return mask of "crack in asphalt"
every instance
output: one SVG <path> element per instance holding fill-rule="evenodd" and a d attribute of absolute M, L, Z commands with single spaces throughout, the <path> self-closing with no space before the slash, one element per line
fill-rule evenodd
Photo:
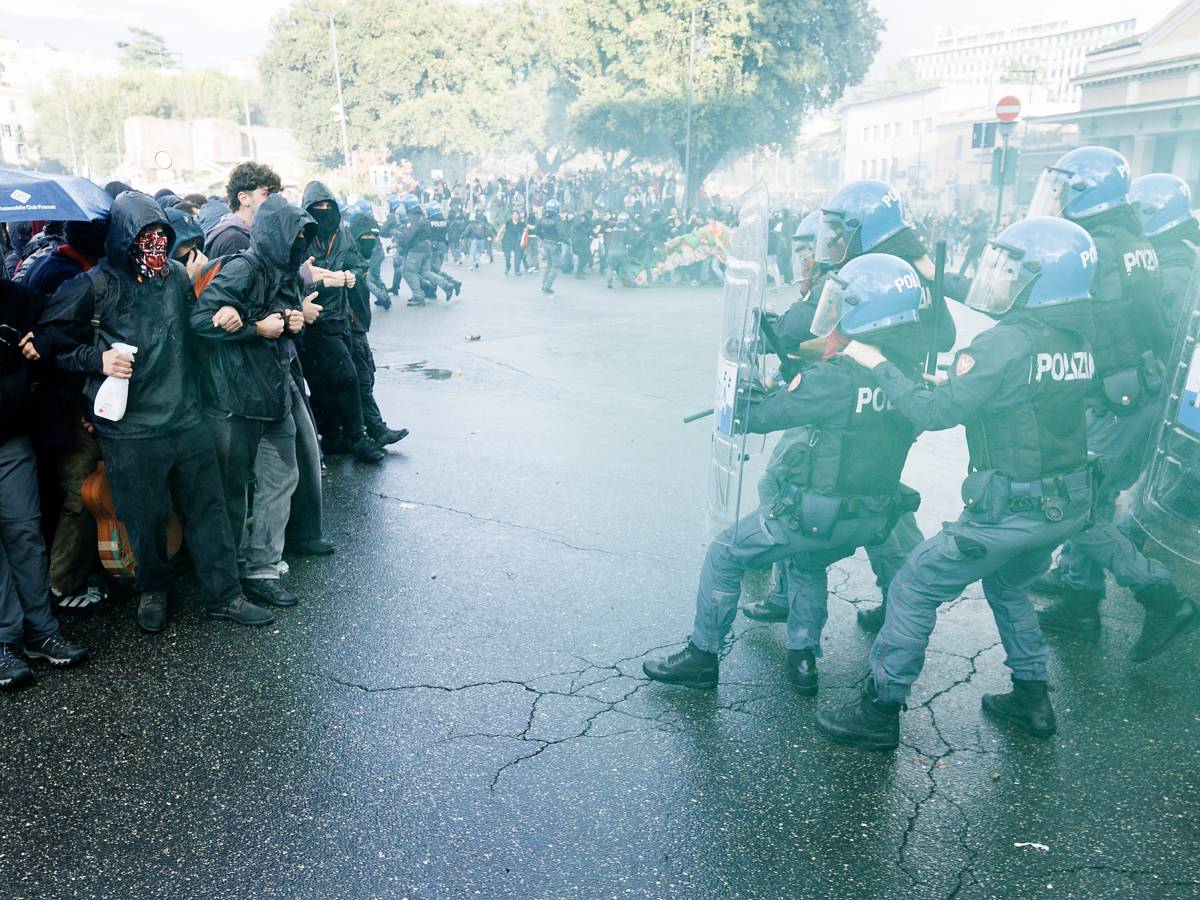
<path fill-rule="evenodd" d="M 673 562 L 682 563 L 683 560 L 649 554 L 630 554 L 601 547 L 576 544 L 552 532 L 533 526 L 483 515 L 466 510 L 440 504 L 408 498 L 400 497 L 368 489 L 368 493 L 381 499 L 419 507 L 440 510 L 480 521 L 529 532 L 535 534 L 545 540 L 579 552 L 594 553 L 629 560 L 647 559 L 662 562 Z"/>
<path fill-rule="evenodd" d="M 998 640 L 971 655 L 949 654 L 965 660 L 970 668 L 965 675 L 932 694 L 912 709 L 923 709 L 928 713 L 931 727 L 940 742 L 946 749 L 935 757 L 929 757 L 918 747 L 902 740 L 901 745 L 912 751 L 922 766 L 928 784 L 925 794 L 914 801 L 913 810 L 897 849 L 897 868 L 911 880 L 914 885 L 928 886 L 908 867 L 906 859 L 909 844 L 917 830 L 922 810 L 929 803 L 935 799 L 942 799 L 955 809 L 961 823 L 961 829 L 955 832 L 959 844 L 966 857 L 965 863 L 954 875 L 954 884 L 945 900 L 957 897 L 965 885 L 967 876 L 977 860 L 978 851 L 969 844 L 970 820 L 958 801 L 948 794 L 940 791 L 935 772 L 946 766 L 948 760 L 957 753 L 982 752 L 973 748 L 957 747 L 941 730 L 933 704 L 936 700 L 969 683 L 978 672 L 977 662 L 981 656 L 999 646 Z"/>

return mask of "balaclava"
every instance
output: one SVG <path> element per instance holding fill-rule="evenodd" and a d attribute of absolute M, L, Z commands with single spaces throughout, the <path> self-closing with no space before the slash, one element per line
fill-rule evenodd
<path fill-rule="evenodd" d="M 166 234 L 145 231 L 136 238 L 130 250 L 131 261 L 135 270 L 142 278 L 149 279 L 166 276 L 169 271 L 167 265 L 169 240 Z"/>

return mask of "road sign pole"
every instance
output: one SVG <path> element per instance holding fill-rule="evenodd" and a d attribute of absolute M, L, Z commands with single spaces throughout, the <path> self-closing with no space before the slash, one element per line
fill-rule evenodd
<path fill-rule="evenodd" d="M 999 183 L 997 190 L 997 202 L 995 218 L 995 228 L 1000 228 L 1004 195 L 1005 183 L 1007 179 L 1008 165 L 1009 135 L 1005 129 L 1002 134 L 1002 145 Z"/>

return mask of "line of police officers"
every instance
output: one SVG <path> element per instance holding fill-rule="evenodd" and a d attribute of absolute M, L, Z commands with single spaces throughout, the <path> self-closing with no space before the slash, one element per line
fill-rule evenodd
<path fill-rule="evenodd" d="M 1042 174 L 1026 217 L 990 241 L 974 281 L 947 278 L 945 293 L 998 320 L 956 356 L 944 381 L 922 374 L 929 357 L 954 346 L 954 326 L 940 292 L 930 290 L 935 267 L 904 219 L 900 197 L 881 182 L 854 182 L 837 192 L 814 225 L 820 281 L 775 324 L 799 373 L 755 397 L 741 427 L 752 433 L 784 431 L 760 488 L 761 505 L 712 542 L 701 569 L 692 634 L 685 649 L 643 665 L 650 679 L 702 689 L 717 687 L 721 646 L 734 622 L 745 571 L 775 565 L 775 591 L 745 612 L 757 620 L 788 622 L 788 675 L 801 694 L 814 695 L 827 605 L 826 567 L 866 546 L 886 601 L 880 614 L 859 618 L 865 627 L 881 627 L 870 652 L 865 690 L 855 703 L 818 713 L 818 726 L 831 739 L 870 750 L 891 751 L 899 744 L 899 714 L 921 669 L 938 608 L 981 580 L 1012 674 L 1012 691 L 983 696 L 983 711 L 1044 739 L 1057 730 L 1047 688 L 1045 630 L 1095 634 L 1106 569 L 1132 591 L 1146 613 L 1130 659 L 1146 661 L 1200 624 L 1200 609 L 1177 590 L 1166 567 L 1139 551 L 1136 526 L 1114 523 L 1117 496 L 1138 480 L 1162 395 L 1175 318 L 1194 302 L 1186 293 L 1200 238 L 1186 183 L 1172 175 L 1150 175 L 1131 183 L 1129 165 L 1119 153 L 1099 146 L 1072 150 Z M 919 432 L 965 426 L 970 462 L 960 517 L 925 541 L 912 518 L 911 493 L 900 484 L 900 473 Z M 1038 616 L 1027 594 L 1034 582 L 1063 596 Z M 1054 550 L 1066 542 L 1056 571 L 1046 574 Z"/>

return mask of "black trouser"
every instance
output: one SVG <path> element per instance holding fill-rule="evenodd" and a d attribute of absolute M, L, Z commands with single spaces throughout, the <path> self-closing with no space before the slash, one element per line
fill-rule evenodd
<path fill-rule="evenodd" d="M 295 541 L 313 541 L 322 539 L 323 501 L 321 478 L 321 459 L 315 424 L 303 386 L 303 373 L 298 359 L 292 359 L 292 414 L 296 429 L 297 461 L 299 480 L 292 497 L 287 529 L 288 539 Z"/>
<path fill-rule="evenodd" d="M 16 436 L 0 442 L 0 644 L 17 644 L 23 636 L 32 641 L 48 638 L 58 631 L 58 624 L 51 612 L 46 547 L 40 528 L 40 517 L 35 456 L 27 436 Z"/>
<path fill-rule="evenodd" d="M 126 527 L 137 563 L 134 588 L 139 592 L 167 590 L 175 575 L 167 555 L 167 527 L 172 506 L 183 521 L 184 535 L 209 609 L 218 609 L 241 595 L 237 555 L 230 529 L 217 456 L 208 427 L 199 423 L 167 436 L 123 439 L 101 439 L 105 468 L 117 516 Z"/>
<path fill-rule="evenodd" d="M 356 371 L 364 425 L 369 436 L 376 437 L 385 429 L 386 425 L 373 395 L 376 367 L 366 332 L 351 331 L 351 352 Z"/>
<path fill-rule="evenodd" d="M 320 434 L 325 440 L 341 438 L 353 444 L 361 438 L 364 432 L 363 414 L 359 392 L 358 376 L 351 352 L 348 324 L 345 331 L 338 332 L 317 328 L 306 329 L 301 349 L 302 364 L 312 393 L 312 404 Z"/>
<path fill-rule="evenodd" d="M 523 250 L 519 247 L 514 248 L 504 248 L 505 266 L 505 272 L 515 271 L 518 275 L 521 271 L 523 259 Z"/>

